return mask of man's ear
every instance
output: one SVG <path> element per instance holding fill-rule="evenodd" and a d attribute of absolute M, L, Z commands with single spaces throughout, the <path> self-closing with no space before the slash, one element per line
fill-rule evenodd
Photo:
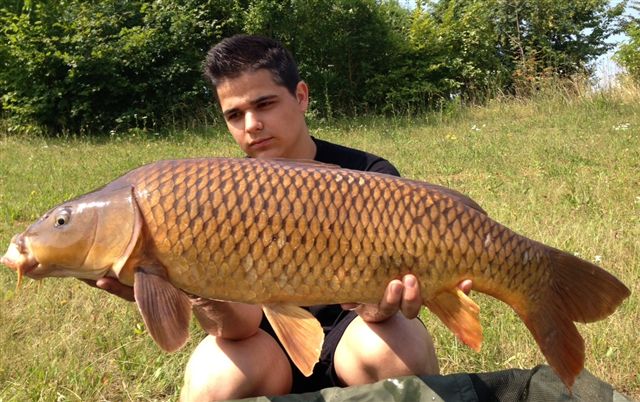
<path fill-rule="evenodd" d="M 307 84 L 303 81 L 299 81 L 296 88 L 296 98 L 303 111 L 306 111 L 308 107 L 309 101 L 309 90 Z"/>

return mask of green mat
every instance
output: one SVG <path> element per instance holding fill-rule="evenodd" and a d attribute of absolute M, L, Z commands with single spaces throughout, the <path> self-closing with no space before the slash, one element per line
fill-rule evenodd
<path fill-rule="evenodd" d="M 316 392 L 303 394 L 242 399 L 246 402 L 284 402 L 309 401 L 313 402 L 336 401 L 417 402 L 462 401 L 466 402 L 479 401 L 528 401 L 532 402 L 549 401 L 627 402 L 632 401 L 614 390 L 610 385 L 600 380 L 585 370 L 577 377 L 571 395 L 549 366 L 541 365 L 529 370 L 514 369 L 487 373 L 469 374 L 459 374 L 417 377 L 413 376 L 383 380 L 373 384 L 343 388 L 329 388 Z"/>

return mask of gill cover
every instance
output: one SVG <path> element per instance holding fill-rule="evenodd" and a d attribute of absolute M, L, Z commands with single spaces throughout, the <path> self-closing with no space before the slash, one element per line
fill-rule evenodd
<path fill-rule="evenodd" d="M 71 276 L 87 279 L 98 279 L 112 269 L 116 272 L 122 267 L 133 250 L 140 232 L 141 218 L 130 184 L 119 188 L 105 188 L 60 205 L 52 210 L 27 230 L 28 242 L 35 257 L 41 266 L 36 271 L 37 276 Z"/>

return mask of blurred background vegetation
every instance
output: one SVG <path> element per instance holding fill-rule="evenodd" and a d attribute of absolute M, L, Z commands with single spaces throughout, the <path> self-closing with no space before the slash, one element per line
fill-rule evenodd
<path fill-rule="evenodd" d="M 607 0 L 451 0 L 404 2 L 389 0 L 231 0 L 105 0 L 88 2 L 79 0 L 0 0 L 0 110 L 6 131 L 21 133 L 75 133 L 98 135 L 135 128 L 156 130 L 168 125 L 202 123 L 217 118 L 210 90 L 202 79 L 201 65 L 207 50 L 220 39 L 238 33 L 257 33 L 277 38 L 291 49 L 312 92 L 312 115 L 323 117 L 348 116 L 367 114 L 407 114 L 442 108 L 449 102 L 481 103 L 498 95 L 528 96 L 547 80 L 561 82 L 593 74 L 589 63 L 612 48 L 609 36 L 625 31 L 631 40 L 618 51 L 617 60 L 636 80 L 640 78 L 640 30 L 637 19 L 624 17 L 625 7 L 639 7 L 624 1 L 613 5 Z"/>

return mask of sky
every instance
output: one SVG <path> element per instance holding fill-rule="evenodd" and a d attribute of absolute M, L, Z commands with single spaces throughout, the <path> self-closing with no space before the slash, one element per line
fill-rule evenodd
<path fill-rule="evenodd" d="M 623 34 L 618 34 L 609 38 L 608 42 L 616 44 L 616 47 L 604 55 L 598 58 L 594 63 L 596 68 L 595 75 L 598 81 L 598 86 L 603 87 L 609 86 L 615 82 L 615 76 L 623 70 L 612 59 L 613 56 L 618 49 L 618 45 L 628 40 L 627 36 Z M 635 18 L 640 18 L 638 11 L 627 8 L 625 15 L 634 17 Z M 610 3 L 612 6 L 619 3 L 619 1 L 611 1 Z"/>

